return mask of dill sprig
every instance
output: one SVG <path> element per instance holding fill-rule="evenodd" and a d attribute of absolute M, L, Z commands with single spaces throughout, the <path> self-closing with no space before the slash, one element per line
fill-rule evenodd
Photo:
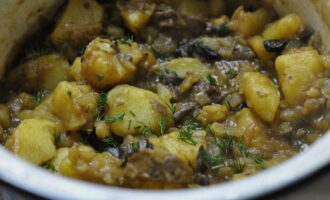
<path fill-rule="evenodd" d="M 142 135 L 147 138 L 153 135 L 153 132 L 150 126 L 146 126 L 145 124 L 144 129 Z"/>
<path fill-rule="evenodd" d="M 245 137 L 246 136 L 241 136 L 240 139 L 236 144 L 237 147 L 239 151 L 241 156 L 245 158 L 249 156 L 249 152 L 248 154 L 247 149 L 244 143 Z"/>
<path fill-rule="evenodd" d="M 40 104 L 43 99 L 47 96 L 47 91 L 43 90 L 41 90 L 37 91 L 37 92 L 34 98 L 33 97 L 33 102 L 36 104 Z"/>
<path fill-rule="evenodd" d="M 118 114 L 114 116 L 108 115 L 106 117 L 105 121 L 110 124 L 113 123 L 114 123 L 118 121 L 122 121 L 124 119 L 125 115 L 125 113 L 120 113 L 122 114 Z"/>
<path fill-rule="evenodd" d="M 232 79 L 236 78 L 238 74 L 235 70 L 231 69 L 230 69 L 226 71 L 225 74 L 226 75 L 231 79 Z"/>
<path fill-rule="evenodd" d="M 118 40 L 117 42 L 120 44 L 126 45 L 131 47 L 133 42 L 133 36 L 130 37 L 126 39 L 122 39 L 124 38 Z"/>
<path fill-rule="evenodd" d="M 216 78 L 214 76 L 210 75 L 207 77 L 208 82 L 209 80 L 210 85 L 217 86 L 218 86 L 218 82 Z"/>
<path fill-rule="evenodd" d="M 230 135 L 229 136 L 229 131 L 227 130 L 225 130 L 223 134 L 223 137 L 219 138 L 220 137 L 216 137 L 216 143 L 218 147 L 222 149 L 225 153 L 227 156 L 231 150 L 232 150 L 234 138 Z"/>
<path fill-rule="evenodd" d="M 102 140 L 102 142 L 103 142 L 109 145 L 109 146 L 116 147 L 118 146 L 115 144 L 112 136 L 108 136 L 108 137 Z"/>
<path fill-rule="evenodd" d="M 161 116 L 158 121 L 158 122 L 160 129 L 160 134 L 163 135 L 167 133 L 169 128 L 168 125 L 169 120 L 168 120 L 167 116 L 163 115 L 161 115 Z"/>
<path fill-rule="evenodd" d="M 42 167 L 53 172 L 56 172 L 55 166 L 51 163 L 49 162 L 47 162 L 43 164 Z"/>
<path fill-rule="evenodd" d="M 203 157 L 203 158 L 206 163 L 212 170 L 216 170 L 221 168 L 225 166 L 224 160 L 221 156 L 221 153 L 219 152 L 217 152 L 213 155 L 209 154 L 208 152 L 204 152 Z"/>
<path fill-rule="evenodd" d="M 197 143 L 195 139 L 194 141 L 192 129 L 188 127 L 185 127 L 184 129 L 179 132 L 178 140 L 179 139 L 180 139 L 185 142 L 192 145 L 196 145 Z"/>
<path fill-rule="evenodd" d="M 175 104 L 167 103 L 168 108 L 171 110 L 172 114 L 174 114 L 176 112 L 177 108 L 177 106 Z"/>
<path fill-rule="evenodd" d="M 240 161 L 242 160 L 238 159 L 234 159 L 229 165 L 229 166 L 232 170 L 234 173 L 239 173 L 243 172 L 243 170 L 245 166 L 245 164 Z"/>
<path fill-rule="evenodd" d="M 54 138 L 55 144 L 59 144 L 61 141 L 61 135 L 58 135 L 54 134 Z"/>
<path fill-rule="evenodd" d="M 102 119 L 104 116 L 104 112 L 106 108 L 107 104 L 106 103 L 107 97 L 107 93 L 100 93 L 100 94 L 97 100 L 96 118 L 97 121 L 103 120 Z"/>
<path fill-rule="evenodd" d="M 263 159 L 259 157 L 253 157 L 254 161 L 259 165 L 261 169 L 266 169 L 267 167 Z"/>

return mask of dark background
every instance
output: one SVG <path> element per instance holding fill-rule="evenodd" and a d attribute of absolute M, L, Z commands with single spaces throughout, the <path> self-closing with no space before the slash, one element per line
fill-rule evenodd
<path fill-rule="evenodd" d="M 293 185 L 286 188 L 272 193 L 262 197 L 257 198 L 256 200 L 317 200 L 330 200 L 330 164 L 328 166 L 310 176 L 303 180 Z M 0 181 L 0 200 L 42 200 L 44 199 L 29 194 L 21 191 L 4 183 Z"/>

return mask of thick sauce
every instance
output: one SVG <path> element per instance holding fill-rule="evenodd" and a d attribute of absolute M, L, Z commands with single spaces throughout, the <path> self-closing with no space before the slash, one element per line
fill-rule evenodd
<path fill-rule="evenodd" d="M 17 65 L 8 71 L 6 78 L 2 85 L 2 103 L 0 107 L 0 140 L 6 148 L 25 160 L 65 176 L 111 185 L 136 188 L 161 189 L 195 187 L 240 179 L 276 165 L 306 149 L 329 129 L 330 111 L 330 57 L 319 53 L 320 40 L 317 34 L 303 23 L 299 16 L 292 14 L 279 18 L 266 1 L 176 0 L 119 0 L 115 1 L 69 0 L 59 13 L 54 25 L 27 44 L 17 60 Z"/>

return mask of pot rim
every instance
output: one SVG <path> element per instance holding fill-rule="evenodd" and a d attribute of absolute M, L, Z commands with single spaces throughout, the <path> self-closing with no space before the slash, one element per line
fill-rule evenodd
<path fill-rule="evenodd" d="M 91 183 L 68 178 L 59 175 L 53 174 L 48 171 L 33 165 L 15 156 L 2 147 L 0 147 L 0 156 L 3 160 L 0 164 L 0 178 L 6 182 L 19 188 L 42 197 L 53 199 L 106 200 L 119 200 L 123 199 L 128 200 L 171 200 L 175 199 L 186 200 L 193 200 L 240 199 L 246 199 L 255 197 L 266 194 L 284 187 L 297 181 L 307 176 L 326 165 L 330 162 L 330 134 L 325 134 L 322 138 L 315 142 L 310 148 L 277 166 L 263 171 L 257 174 L 240 180 L 212 185 L 199 188 L 189 189 L 167 190 L 163 191 L 159 190 L 141 190 L 122 188 Z"/>

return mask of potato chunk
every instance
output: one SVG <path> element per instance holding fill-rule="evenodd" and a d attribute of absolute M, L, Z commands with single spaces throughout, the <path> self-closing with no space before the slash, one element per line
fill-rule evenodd
<path fill-rule="evenodd" d="M 276 54 L 274 53 L 269 52 L 265 49 L 264 45 L 263 41 L 264 42 L 263 38 L 260 36 L 256 36 L 251 38 L 248 40 L 248 43 L 250 46 L 254 51 L 257 54 L 258 58 L 264 61 L 270 60 L 276 57 Z"/>
<path fill-rule="evenodd" d="M 224 120 L 228 114 L 229 112 L 226 106 L 222 105 L 209 105 L 203 107 L 201 112 L 199 116 L 198 117 L 201 122 L 205 125 L 215 122 L 220 122 Z"/>
<path fill-rule="evenodd" d="M 120 178 L 123 172 L 121 168 L 121 161 L 108 153 L 98 153 L 93 149 L 88 146 L 79 145 L 69 148 L 64 148 L 58 149 L 56 157 L 54 158 L 52 162 L 54 166 L 58 173 L 66 176 L 71 177 L 77 178 L 83 180 L 88 180 L 101 183 L 110 184 L 120 184 Z"/>
<path fill-rule="evenodd" d="M 19 89 L 30 91 L 46 90 L 50 90 L 54 89 L 59 82 L 67 79 L 67 75 L 69 67 L 68 61 L 63 57 L 57 54 L 49 54 L 51 55 L 46 55 L 30 60 L 23 64 L 18 67 L 9 74 L 9 80 L 11 85 L 19 87 Z"/>
<path fill-rule="evenodd" d="M 194 131 L 192 135 L 192 138 L 198 143 L 195 145 L 189 144 L 182 140 L 178 138 L 180 133 L 179 131 L 175 131 L 175 132 L 170 133 L 157 138 L 156 137 L 150 138 L 150 142 L 153 144 L 154 149 L 158 148 L 165 149 L 170 153 L 176 156 L 180 159 L 188 162 L 192 165 L 194 164 L 196 160 L 198 155 L 199 149 L 202 146 L 206 146 L 206 139 L 205 141 L 206 132 L 204 131 Z"/>
<path fill-rule="evenodd" d="M 152 92 L 142 89 L 127 85 L 120 85 L 109 91 L 107 99 L 108 108 L 107 114 L 113 117 L 124 115 L 123 119 L 115 122 L 110 125 L 112 132 L 117 135 L 122 136 L 130 135 L 135 135 L 143 132 L 146 128 L 150 128 L 154 133 L 160 133 L 161 129 L 160 125 L 160 121 L 164 122 L 168 128 L 173 124 L 173 118 L 170 110 L 168 106 L 166 101 L 162 99 L 156 94 Z"/>
<path fill-rule="evenodd" d="M 87 47 L 85 51 L 81 66 L 82 75 L 87 82 L 94 87 L 99 88 L 107 88 L 114 85 L 121 83 L 125 83 L 129 82 L 133 80 L 135 75 L 136 69 L 135 65 L 132 64 L 129 58 L 132 58 L 129 56 L 117 55 L 116 49 L 112 48 L 112 44 L 110 40 L 106 39 L 97 38 L 90 43 Z"/>
<path fill-rule="evenodd" d="M 133 32 L 137 32 L 147 24 L 151 18 L 151 16 L 153 13 L 156 7 L 156 5 L 150 1 L 144 0 L 131 0 L 127 1 L 117 1 L 117 6 L 123 19 L 124 19 L 125 24 L 129 30 L 130 29 Z"/>
<path fill-rule="evenodd" d="M 261 121 L 260 121 L 250 109 L 245 108 L 234 115 L 232 121 L 229 126 L 223 124 L 217 123 L 212 123 L 211 128 L 217 136 L 223 137 L 227 133 L 232 136 L 239 140 L 244 136 L 244 144 L 248 147 L 252 147 L 256 148 L 261 149 L 263 148 L 267 141 L 267 137 L 265 128 Z"/>
<path fill-rule="evenodd" d="M 56 133 L 56 124 L 52 122 L 47 120 L 32 119 L 28 119 L 22 121 L 19 125 L 14 131 L 12 138 L 7 141 L 6 146 L 8 148 L 20 157 L 28 161 L 37 165 L 43 164 L 45 162 L 53 158 L 56 154 L 56 150 L 54 142 L 54 135 L 52 135 Z"/>
<path fill-rule="evenodd" d="M 312 82 L 316 79 L 318 74 L 323 71 L 324 67 L 320 56 L 316 50 L 303 50 L 280 56 L 276 60 L 275 64 L 277 73 L 279 78 L 281 88 L 285 98 L 288 104 L 292 106 L 303 103 L 306 97 L 306 92 L 309 88 Z"/>
<path fill-rule="evenodd" d="M 300 28 L 303 24 L 302 20 L 298 15 L 294 14 L 290 14 L 276 21 L 266 28 L 262 34 L 262 35 L 265 40 L 284 39 L 288 39 L 294 37 Z"/>
<path fill-rule="evenodd" d="M 266 9 L 264 8 L 259 9 L 254 12 L 245 12 L 243 6 L 240 6 L 234 13 L 232 19 L 232 25 L 234 30 L 243 35 L 247 37 L 255 35 L 261 32 L 264 28 L 267 23 L 269 23 L 271 18 L 268 13 Z"/>
<path fill-rule="evenodd" d="M 80 85 L 76 83 L 72 83 L 64 81 L 57 86 L 52 94 L 51 100 L 50 111 L 62 120 L 66 129 L 69 130 L 77 130 L 93 119 L 93 115 L 95 111 L 97 104 L 97 94 L 87 85 Z"/>
<path fill-rule="evenodd" d="M 248 107 L 252 109 L 260 118 L 267 122 L 271 122 L 273 121 L 280 102 L 280 98 L 279 93 L 274 83 L 265 75 L 258 72 L 248 72 L 243 75 L 243 92 L 246 98 Z"/>
<path fill-rule="evenodd" d="M 168 62 L 161 64 L 161 68 L 162 67 L 171 71 L 174 71 L 179 77 L 184 78 L 190 75 L 194 74 L 201 77 L 206 76 L 207 76 L 208 72 L 208 70 L 207 66 L 197 59 L 193 58 L 177 58 L 179 59 L 174 59 Z"/>
<path fill-rule="evenodd" d="M 101 34 L 103 26 L 102 23 L 104 15 L 104 11 L 102 7 L 98 4 L 96 0 L 69 0 L 67 5 L 62 15 L 58 21 L 55 29 L 51 35 L 51 39 L 53 43 L 60 49 L 67 48 L 67 42 L 72 43 L 76 47 L 81 47 L 87 43 L 97 35 Z"/>

